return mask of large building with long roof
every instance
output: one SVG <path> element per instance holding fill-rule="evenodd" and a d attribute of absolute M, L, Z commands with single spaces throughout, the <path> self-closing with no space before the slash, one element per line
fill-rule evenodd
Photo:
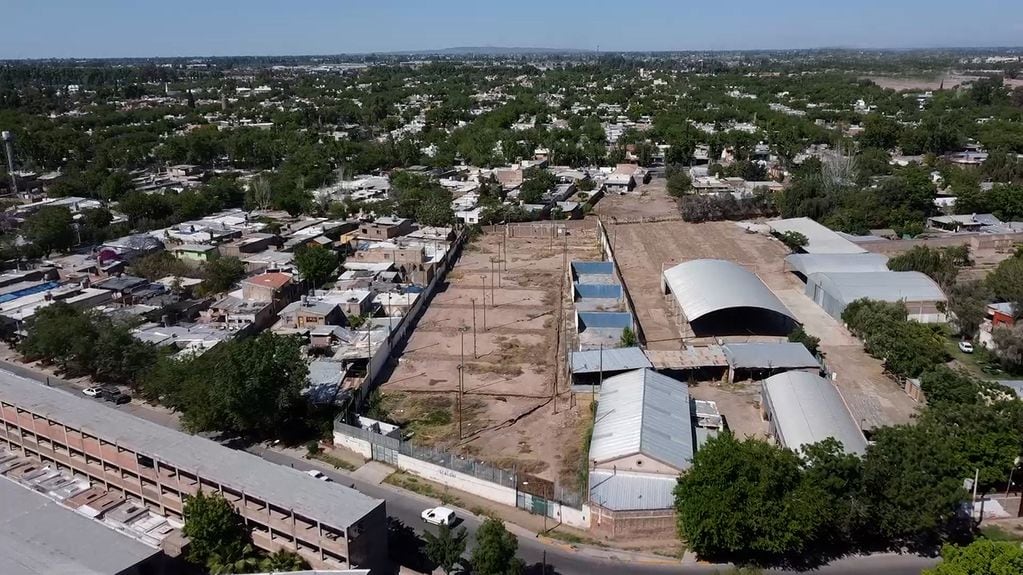
<path fill-rule="evenodd" d="M 800 371 L 790 371 L 770 377 L 762 381 L 762 412 L 769 419 L 771 432 L 782 445 L 794 450 L 800 450 L 804 446 L 832 438 L 838 440 L 848 453 L 863 454 L 866 450 L 866 441 L 860 427 L 853 418 L 836 386 L 829 381 L 814 374 Z"/>
<path fill-rule="evenodd" d="M 50 465 L 86 477 L 114 494 L 130 497 L 163 516 L 181 519 L 185 498 L 201 490 L 221 493 L 239 512 L 252 534 L 254 544 L 266 550 L 288 549 L 301 554 L 314 568 L 384 567 L 387 554 L 385 503 L 338 484 L 323 482 L 304 473 L 219 444 L 208 439 L 179 432 L 136 417 L 94 401 L 0 370 L 0 445 Z"/>

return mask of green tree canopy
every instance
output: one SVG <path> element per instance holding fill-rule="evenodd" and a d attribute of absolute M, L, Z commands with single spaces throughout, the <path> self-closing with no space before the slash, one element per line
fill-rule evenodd
<path fill-rule="evenodd" d="M 183 534 L 190 539 L 187 557 L 193 563 L 209 566 L 215 564 L 223 565 L 243 559 L 249 552 L 250 536 L 241 517 L 224 497 L 218 493 L 207 494 L 201 490 L 194 495 L 186 497 L 183 511 L 184 521 Z"/>
<path fill-rule="evenodd" d="M 1023 572 L 1023 548 L 1017 542 L 980 539 L 964 547 L 949 545 L 943 546 L 941 554 L 942 561 L 935 567 L 925 571 L 923 575 L 1017 575 Z"/>
<path fill-rule="evenodd" d="M 237 282 L 245 276 L 245 265 L 238 257 L 229 256 L 216 258 L 205 263 L 202 267 L 202 272 L 205 278 L 201 286 L 201 291 L 205 294 L 216 294 L 228 291 Z"/>
<path fill-rule="evenodd" d="M 471 554 L 471 561 L 473 573 L 480 575 L 520 575 L 524 567 L 522 561 L 515 557 L 518 547 L 517 537 L 507 531 L 502 521 L 494 518 L 487 518 L 476 532 L 476 545 Z"/>
<path fill-rule="evenodd" d="M 315 288 L 319 287 L 328 281 L 337 269 L 339 264 L 339 256 L 331 249 L 315 245 L 313 246 L 303 246 L 295 251 L 295 264 L 303 279 L 307 281 Z"/>
<path fill-rule="evenodd" d="M 462 560 L 462 556 L 465 552 L 467 535 L 464 527 L 454 531 L 448 525 L 441 525 L 436 535 L 429 531 L 424 532 L 426 556 L 440 567 L 446 574 L 450 575 Z"/>
<path fill-rule="evenodd" d="M 47 256 L 54 251 L 67 251 L 74 245 L 76 238 L 73 218 L 69 209 L 62 206 L 44 206 L 26 219 L 22 227 L 22 231 L 27 239 L 32 242 Z"/>

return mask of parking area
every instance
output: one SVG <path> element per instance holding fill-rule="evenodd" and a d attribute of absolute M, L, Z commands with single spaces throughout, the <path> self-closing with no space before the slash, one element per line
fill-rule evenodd
<path fill-rule="evenodd" d="M 564 366 L 566 331 L 572 324 L 572 309 L 566 264 L 574 260 L 592 260 L 601 257 L 593 222 L 574 222 L 565 234 L 555 234 L 556 238 L 507 235 L 501 230 L 485 233 L 467 248 L 428 307 L 389 377 L 381 386 L 391 417 L 401 422 L 404 415 L 430 418 L 439 423 L 420 441 L 460 451 L 505 467 L 513 466 L 551 480 L 569 476 L 579 467 L 577 447 L 580 410 L 568 392 Z M 463 365 L 462 440 L 457 437 L 459 365 Z M 545 233 L 538 227 L 529 232 L 534 236 Z M 555 412 L 555 388 L 560 395 Z"/>

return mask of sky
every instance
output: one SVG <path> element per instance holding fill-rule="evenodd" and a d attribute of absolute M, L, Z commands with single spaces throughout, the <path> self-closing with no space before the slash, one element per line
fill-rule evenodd
<path fill-rule="evenodd" d="M 471 46 L 567 48 L 610 51 L 780 49 L 832 47 L 855 48 L 911 48 L 1023 46 L 1023 1 L 1017 0 L 620 0 L 71 0 L 1 0 L 0 5 L 0 59 L 51 58 L 330 54 L 424 50 Z"/>

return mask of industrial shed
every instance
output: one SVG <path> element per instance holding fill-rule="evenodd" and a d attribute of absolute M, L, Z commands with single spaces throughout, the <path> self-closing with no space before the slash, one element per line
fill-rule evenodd
<path fill-rule="evenodd" d="M 726 343 L 722 347 L 729 364 L 729 381 L 735 381 L 739 379 L 757 379 L 770 376 L 777 373 L 793 370 L 803 370 L 815 374 L 820 372 L 820 363 L 807 349 L 802 343 L 788 342 L 756 342 L 752 343 Z"/>
<path fill-rule="evenodd" d="M 691 402 L 686 384 L 648 369 L 639 369 L 605 379 L 600 391 L 590 449 L 589 496 L 593 529 L 610 535 L 655 536 L 660 537 L 673 535 L 675 527 L 673 504 L 673 491 L 679 474 L 690 467 L 695 448 L 695 439 Z"/>
<path fill-rule="evenodd" d="M 662 283 L 663 293 L 672 295 L 675 303 L 673 311 L 681 312 L 681 319 L 688 322 L 694 334 L 701 336 L 742 334 L 777 335 L 788 334 L 797 323 L 793 315 L 765 284 L 754 274 L 733 262 L 711 259 L 701 259 L 681 263 L 663 272 Z"/>
<path fill-rule="evenodd" d="M 775 233 L 795 232 L 800 233 L 808 239 L 807 244 L 801 248 L 803 252 L 813 254 L 846 254 L 863 253 L 867 251 L 823 225 L 807 217 L 802 217 L 773 221 L 767 223 Z"/>
<path fill-rule="evenodd" d="M 573 385 L 598 385 L 601 380 L 628 371 L 653 367 L 651 362 L 641 348 L 634 347 L 571 352 L 571 369 Z"/>
<path fill-rule="evenodd" d="M 804 279 L 815 273 L 856 272 L 882 272 L 889 271 L 887 265 L 888 257 L 882 254 L 870 253 L 860 254 L 792 254 L 785 258 L 785 268 L 799 275 Z"/>
<path fill-rule="evenodd" d="M 807 372 L 792 371 L 771 376 L 762 382 L 763 401 L 761 407 L 763 416 L 769 420 L 771 432 L 782 445 L 797 451 L 804 445 L 815 443 L 830 437 L 840 441 L 847 453 L 862 454 L 866 451 L 866 441 L 860 428 L 856 423 L 836 387 L 828 380 Z"/>
<path fill-rule="evenodd" d="M 589 459 L 593 467 L 615 470 L 676 475 L 690 466 L 694 451 L 694 436 L 688 388 L 686 384 L 648 369 L 640 369 L 605 379 L 600 391 L 589 455 Z"/>
<path fill-rule="evenodd" d="M 909 318 L 924 323 L 938 323 L 947 321 L 947 316 L 940 310 L 947 298 L 935 281 L 921 272 L 884 272 L 835 272 L 810 274 L 804 293 L 834 318 L 841 319 L 842 312 L 852 302 L 863 298 L 891 302 L 904 301 L 909 313 Z"/>

